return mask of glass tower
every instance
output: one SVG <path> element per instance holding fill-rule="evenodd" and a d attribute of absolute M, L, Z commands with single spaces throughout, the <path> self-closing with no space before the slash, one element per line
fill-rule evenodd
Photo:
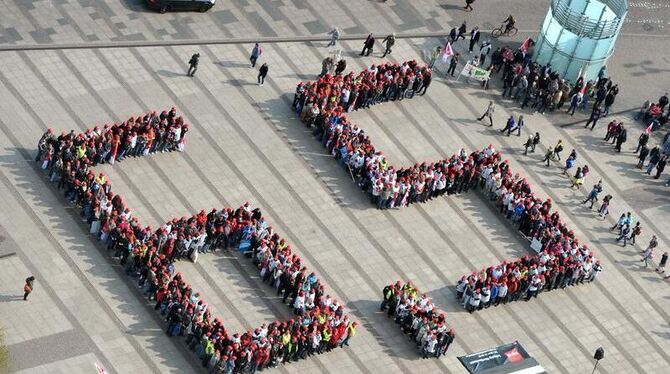
<path fill-rule="evenodd" d="M 552 0 L 551 5 L 544 20 L 535 49 L 536 62 L 543 65 L 551 62 L 552 71 L 559 73 L 561 77 L 573 82 L 581 75 L 587 80 L 595 78 L 602 67 L 613 53 L 615 42 L 619 33 L 628 10 L 627 0 Z"/>

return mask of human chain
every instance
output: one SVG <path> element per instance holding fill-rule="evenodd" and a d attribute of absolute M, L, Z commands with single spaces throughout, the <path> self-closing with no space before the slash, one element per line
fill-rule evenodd
<path fill-rule="evenodd" d="M 482 151 L 478 150 L 468 155 L 464 149 L 450 158 L 434 162 L 421 162 L 409 167 L 397 168 L 389 164 L 382 151 L 376 149 L 365 131 L 349 121 L 344 113 L 379 102 L 413 96 L 414 83 L 399 87 L 398 82 L 405 82 L 405 76 L 411 81 L 424 77 L 423 89 L 425 94 L 426 76 L 430 77 L 430 69 L 419 67 L 414 60 L 400 64 L 374 65 L 356 75 L 352 72 L 345 76 L 326 74 L 314 82 L 299 83 L 293 103 L 294 110 L 301 112 L 301 121 L 315 128 L 314 133 L 338 162 L 349 170 L 361 189 L 368 193 L 373 203 L 380 209 L 408 206 L 413 203 L 425 202 L 446 193 L 451 194 L 468 190 L 479 168 L 499 157 L 491 145 Z M 371 86 L 375 88 L 370 95 Z"/>
<path fill-rule="evenodd" d="M 186 133 L 190 130 L 182 116 L 177 116 L 176 107 L 163 111 L 159 114 L 155 111 L 149 112 L 142 116 L 132 117 L 121 123 L 106 124 L 101 128 L 97 125 L 78 135 L 72 130 L 67 136 L 64 132 L 56 137 L 49 128 L 38 142 L 38 153 L 35 160 L 40 161 L 43 169 L 49 169 L 54 172 L 62 172 L 63 163 L 72 160 L 80 160 L 86 158 L 89 167 L 106 163 L 112 164 L 123 159 L 128 156 L 138 157 L 159 152 L 184 151 Z M 54 154 L 61 152 L 60 162 Z"/>
<path fill-rule="evenodd" d="M 174 219 L 154 230 L 149 226 L 143 227 L 121 196 L 112 192 L 110 182 L 102 172 L 97 175 L 90 168 L 100 163 L 121 159 L 126 155 L 142 155 L 165 150 L 183 149 L 186 124 L 174 109 L 159 115 L 153 113 L 100 129 L 90 129 L 80 135 L 73 132 L 55 137 L 49 129 L 40 140 L 37 160 L 48 173 L 49 179 L 77 209 L 91 231 L 120 262 L 128 276 L 136 279 L 141 290 L 148 299 L 155 301 L 155 309 L 165 316 L 168 326 L 166 333 L 170 336 L 186 336 L 185 342 L 205 367 L 214 372 L 253 372 L 347 345 L 356 332 L 357 322 L 350 321 L 343 305 L 326 293 L 323 283 L 303 265 L 302 260 L 267 222 L 259 209 L 254 209 L 247 203 L 236 209 L 213 210 L 209 213 L 202 211 L 189 217 Z M 229 334 L 220 318 L 212 318 L 209 306 L 175 269 L 175 261 L 186 258 L 196 261 L 199 254 L 234 247 L 250 256 L 264 282 L 269 282 L 293 309 L 295 317 L 288 321 L 276 321 L 243 333 Z M 174 135 L 151 137 L 152 132 L 165 131 Z M 134 143 L 134 136 L 145 138 L 146 142 Z"/>
<path fill-rule="evenodd" d="M 410 281 L 403 285 L 399 280 L 394 284 L 390 284 L 382 290 L 383 298 L 380 308 L 381 312 L 388 309 L 387 314 L 389 318 L 393 318 L 396 323 L 400 326 L 402 331 L 415 343 L 423 358 L 434 357 L 438 359 L 445 354 L 455 338 L 454 330 L 447 325 L 444 313 L 438 310 L 429 296 L 419 290 Z"/>
<path fill-rule="evenodd" d="M 522 234 L 531 239 L 531 246 L 539 254 L 532 256 L 527 255 L 514 261 L 507 261 L 461 277 L 457 284 L 457 297 L 469 312 L 525 298 L 526 301 L 542 292 L 579 284 L 585 281 L 594 282 L 602 269 L 600 262 L 589 249 L 587 244 L 581 244 L 579 240 L 561 219 L 559 213 L 552 210 L 552 202 L 550 198 L 543 201 L 533 193 L 530 183 L 517 173 L 513 174 L 507 162 L 503 161 L 486 165 L 479 178 L 479 185 L 490 200 L 494 202 L 501 213 L 515 225 Z"/>

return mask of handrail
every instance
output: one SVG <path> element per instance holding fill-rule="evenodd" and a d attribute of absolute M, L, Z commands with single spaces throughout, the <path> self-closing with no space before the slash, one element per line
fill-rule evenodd
<path fill-rule="evenodd" d="M 613 20 L 595 21 L 581 13 L 577 12 L 573 9 L 569 7 L 568 3 L 558 0 L 554 0 L 551 4 L 552 17 L 557 20 L 563 27 L 577 35 L 591 38 L 592 39 L 604 39 L 616 36 L 618 30 L 622 20 L 620 17 Z M 610 0 L 610 2 L 617 2 L 616 7 L 620 6 L 620 2 L 626 0 Z"/>
<path fill-rule="evenodd" d="M 616 14 L 618 18 L 623 19 L 626 14 L 628 10 L 628 4 L 627 0 L 599 0 L 604 3 Z"/>

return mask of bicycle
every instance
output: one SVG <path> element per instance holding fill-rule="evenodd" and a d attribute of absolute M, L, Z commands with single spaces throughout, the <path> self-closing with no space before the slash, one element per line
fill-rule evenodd
<path fill-rule="evenodd" d="M 492 37 L 497 38 L 501 36 L 513 36 L 517 34 L 518 33 L 518 29 L 514 26 L 510 27 L 509 30 L 506 26 L 502 25 L 497 28 L 493 29 L 491 33 Z"/>

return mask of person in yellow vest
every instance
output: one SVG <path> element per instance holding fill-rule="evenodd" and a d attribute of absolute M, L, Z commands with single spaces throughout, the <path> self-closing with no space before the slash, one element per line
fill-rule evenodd
<path fill-rule="evenodd" d="M 318 353 L 321 354 L 325 348 L 329 346 L 330 340 L 332 335 L 329 328 L 327 327 L 323 329 L 322 334 L 322 338 L 321 343 L 318 349 Z"/>
<path fill-rule="evenodd" d="M 83 144 L 76 147 L 76 157 L 77 159 L 81 159 L 85 157 L 86 153 L 86 148 Z"/>
<path fill-rule="evenodd" d="M 105 175 L 103 172 L 100 172 L 98 176 L 97 176 L 95 180 L 97 184 L 101 187 L 104 185 L 106 180 Z"/>
<path fill-rule="evenodd" d="M 347 334 L 344 340 L 341 342 L 340 347 L 342 348 L 344 345 L 349 346 L 349 339 L 355 336 L 358 323 L 354 321 L 355 322 L 352 322 L 348 325 L 346 330 Z"/>

